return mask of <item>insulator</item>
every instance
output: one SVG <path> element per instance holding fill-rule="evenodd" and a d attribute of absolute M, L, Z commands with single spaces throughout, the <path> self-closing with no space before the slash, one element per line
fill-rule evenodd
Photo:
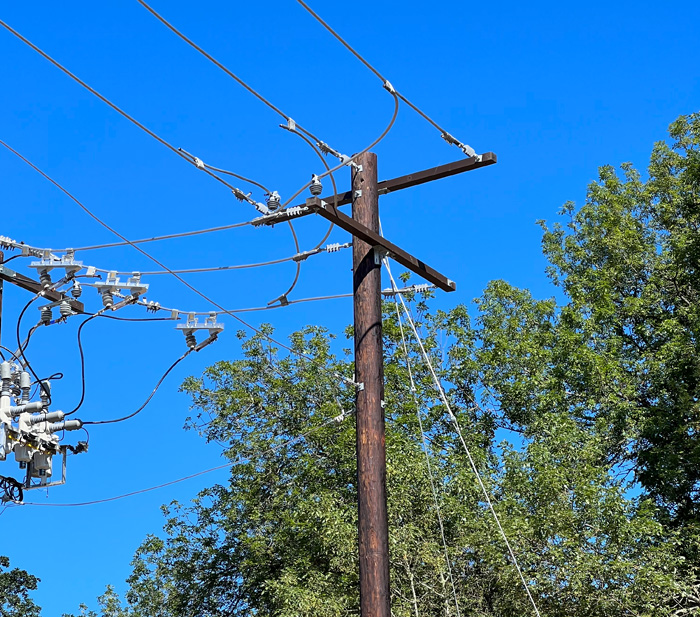
<path fill-rule="evenodd" d="M 41 310 L 41 321 L 47 324 L 51 322 L 53 318 L 53 315 L 52 308 L 47 306 L 48 307 L 43 307 Z"/>
<path fill-rule="evenodd" d="M 45 269 L 40 272 L 39 278 L 40 276 L 40 283 L 41 283 L 43 287 L 47 287 L 51 286 L 52 282 L 52 280 L 50 274 L 48 270 Z"/>
<path fill-rule="evenodd" d="M 114 304 L 114 300 L 112 291 L 107 289 L 106 289 L 102 291 L 102 300 L 104 307 L 110 307 Z"/>
<path fill-rule="evenodd" d="M 70 304 L 66 301 L 65 300 L 60 303 L 59 309 L 61 317 L 65 318 L 72 315 L 72 308 Z"/>
<path fill-rule="evenodd" d="M 267 199 L 267 205 L 270 212 L 275 212 L 279 209 L 281 204 L 281 200 L 280 196 L 277 191 L 273 191 L 272 193 L 268 194 Z"/>
<path fill-rule="evenodd" d="M 312 181 L 309 188 L 312 195 L 317 196 L 321 194 L 323 186 L 317 175 L 313 173 L 312 177 Z"/>
<path fill-rule="evenodd" d="M 197 343 L 195 335 L 193 331 L 190 331 L 185 334 L 186 343 L 188 347 L 192 348 L 196 347 Z"/>
<path fill-rule="evenodd" d="M 82 287 L 78 281 L 74 281 L 71 289 L 71 293 L 72 297 L 77 299 L 81 296 L 82 292 Z"/>

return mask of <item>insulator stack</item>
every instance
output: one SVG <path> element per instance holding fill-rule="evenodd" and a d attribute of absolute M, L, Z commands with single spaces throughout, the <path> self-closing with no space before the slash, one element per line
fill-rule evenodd
<path fill-rule="evenodd" d="M 102 294 L 102 300 L 104 307 L 109 307 L 113 306 L 114 302 L 113 294 L 111 290 L 103 290 L 101 296 Z"/>
<path fill-rule="evenodd" d="M 50 287 L 52 284 L 52 280 L 50 274 L 48 270 L 44 269 L 43 271 L 42 269 L 39 275 L 40 279 L 40 283 L 41 283 L 43 287 Z"/>
<path fill-rule="evenodd" d="M 312 177 L 312 181 L 309 188 L 312 195 L 314 196 L 318 196 L 322 193 L 323 186 L 317 175 L 313 174 Z"/>
<path fill-rule="evenodd" d="M 72 315 L 72 308 L 68 302 L 64 300 L 60 304 L 59 309 L 61 317 L 66 318 Z"/>
<path fill-rule="evenodd" d="M 195 335 L 193 331 L 192 331 L 185 333 L 185 338 L 187 346 L 191 348 L 197 347 L 197 343 Z"/>
<path fill-rule="evenodd" d="M 53 318 L 53 314 L 52 309 L 51 307 L 45 307 L 41 309 L 41 321 L 46 324 L 50 323 L 51 322 Z"/>
<path fill-rule="evenodd" d="M 78 281 L 74 281 L 71 289 L 71 293 L 72 297 L 77 299 L 81 296 L 82 292 L 82 287 Z"/>

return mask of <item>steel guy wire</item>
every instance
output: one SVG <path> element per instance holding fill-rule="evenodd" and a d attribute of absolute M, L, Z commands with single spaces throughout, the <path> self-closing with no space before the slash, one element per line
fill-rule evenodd
<path fill-rule="evenodd" d="M 506 534 L 501 524 L 500 519 L 494 507 L 489 493 L 463 436 L 458 420 L 453 412 L 442 384 L 436 373 L 431 360 L 423 344 L 410 312 L 407 307 L 402 295 L 398 293 L 407 320 L 420 349 L 425 362 L 430 372 L 439 395 L 455 428 L 460 441 L 467 456 L 471 468 L 478 482 L 485 500 L 496 523 L 497 527 L 520 578 L 524 589 L 537 617 L 541 617 L 540 613 L 523 574 L 519 563 Z M 396 283 L 391 273 L 388 259 L 384 258 L 383 262 L 391 281 L 393 287 L 396 288 Z"/>
<path fill-rule="evenodd" d="M 447 567 L 455 604 L 456 612 L 456 616 L 460 617 L 460 613 L 459 602 L 453 575 L 440 507 L 430 458 L 430 454 L 426 436 L 424 430 L 421 415 L 421 409 L 411 366 L 410 356 L 406 340 L 398 302 L 396 296 L 400 294 L 394 293 L 394 300 L 397 318 L 399 326 L 404 354 L 410 382 L 410 387 L 416 409 L 416 415 L 418 422 L 421 435 L 423 449 L 425 456 L 432 494 L 436 510 L 436 514 L 444 552 Z"/>
<path fill-rule="evenodd" d="M 165 146 L 177 155 L 199 169 L 201 169 L 210 176 L 230 189 L 237 198 L 242 201 L 247 201 L 253 205 L 258 205 L 252 200 L 242 191 L 227 182 L 208 169 L 199 166 L 182 152 L 166 141 L 108 99 L 102 95 L 42 50 L 15 30 L 5 22 L 0 19 L 0 25 L 51 63 L 64 73 L 136 126 Z M 237 176 L 253 184 L 258 184 L 241 176 Z"/>
<path fill-rule="evenodd" d="M 257 456 L 270 453 L 274 453 L 286 447 L 292 446 L 325 427 L 334 423 L 338 424 L 355 412 L 341 410 L 341 414 L 326 420 L 320 424 L 301 434 L 269 448 L 259 449 L 239 456 L 235 459 L 224 464 L 214 467 L 165 483 L 155 486 L 104 499 L 78 503 L 36 503 L 32 502 L 16 503 L 16 505 L 29 506 L 60 507 L 76 507 L 100 504 L 110 502 L 160 489 L 219 470 L 229 468 L 252 460 Z"/>
<path fill-rule="evenodd" d="M 363 64 L 382 81 L 385 85 L 389 83 L 387 79 L 358 52 L 307 4 L 302 0 L 296 0 L 309 13 L 331 34 Z M 424 112 L 399 92 L 395 91 L 397 96 L 441 133 L 441 137 L 447 142 L 460 148 L 467 156 L 471 157 L 478 156 L 476 152 L 469 146 L 461 142 L 454 137 Z"/>
<path fill-rule="evenodd" d="M 252 331 L 282 348 L 296 355 L 310 359 L 309 355 L 299 351 L 290 346 L 275 339 L 241 318 L 232 311 L 228 310 L 195 287 L 156 258 L 138 246 L 107 224 L 58 183 L 25 158 L 20 155 L 21 159 L 57 187 L 81 208 L 85 212 L 99 224 L 163 269 L 172 275 L 186 287 L 219 310 L 223 314 L 227 314 Z M 340 374 L 336 374 L 337 378 L 350 385 L 357 386 L 356 382 Z"/>

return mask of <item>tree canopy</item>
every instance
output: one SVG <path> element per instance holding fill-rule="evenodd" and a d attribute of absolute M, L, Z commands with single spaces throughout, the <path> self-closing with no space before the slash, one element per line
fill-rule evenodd
<path fill-rule="evenodd" d="M 24 570 L 17 568 L 10 569 L 10 560 L 5 556 L 0 556 L 0 616 L 5 617 L 36 617 L 40 616 L 40 610 L 30 597 L 30 592 L 36 590 L 39 579 Z"/>
<path fill-rule="evenodd" d="M 462 430 L 542 614 L 551 617 L 685 616 L 700 611 L 698 507 L 700 484 L 699 390 L 700 114 L 680 118 L 670 126 L 672 144 L 656 143 L 646 178 L 629 164 L 601 168 L 599 179 L 589 186 L 585 205 L 565 204 L 565 223 L 543 226 L 543 248 L 557 296 L 542 300 L 503 281 L 493 281 L 477 301 L 473 317 L 463 305 L 445 312 L 431 310 L 429 295 L 409 298 L 411 309 Z M 229 482 L 202 491 L 191 503 L 167 505 L 164 534 L 147 537 L 135 556 L 124 607 L 111 595 L 108 616 L 334 616 L 358 613 L 355 458 L 352 392 L 336 376 L 353 374 L 352 360 L 330 333 L 312 326 L 291 337 L 291 345 L 313 359 L 280 355 L 262 336 L 242 337 L 243 358 L 220 362 L 182 384 L 192 400 L 193 415 L 188 424 L 232 461 Z M 390 302 L 384 305 L 387 445 L 392 605 L 394 616 L 507 616 L 533 613 L 415 340 L 409 334 L 405 350 L 396 306 Z"/>

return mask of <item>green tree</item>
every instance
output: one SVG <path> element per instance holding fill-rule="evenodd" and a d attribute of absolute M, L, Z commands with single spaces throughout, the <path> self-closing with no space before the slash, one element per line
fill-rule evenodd
<path fill-rule="evenodd" d="M 672 145 L 655 144 L 646 181 L 627 163 L 620 178 L 611 167 L 603 167 L 583 206 L 565 205 L 566 226 L 544 227 L 543 246 L 560 299 L 541 300 L 500 280 L 491 283 L 480 298 L 474 322 L 462 306 L 447 312 L 429 312 L 427 297 L 412 298 L 410 306 L 471 451 L 542 614 L 551 617 L 683 617 L 700 611 L 698 540 L 699 441 L 698 259 L 700 255 L 700 115 L 681 118 L 671 126 Z M 309 328 L 292 336 L 292 345 L 312 359 L 277 355 L 263 337 L 242 338 L 243 358 L 217 364 L 183 384 L 196 412 L 189 423 L 231 460 L 230 481 L 203 491 L 189 504 L 167 506 L 164 535 L 148 537 L 136 554 L 124 612 L 135 616 L 333 616 L 357 613 L 355 453 L 352 408 L 354 393 L 339 382 L 336 374 L 353 375 L 351 360 L 333 355 L 334 339 L 321 329 Z M 405 353 L 395 306 L 385 305 L 387 451 L 393 615 L 405 617 L 465 615 L 491 617 L 531 614 L 531 609 L 467 459 L 414 340 Z M 437 499 L 446 545 L 437 521 Z"/>
<path fill-rule="evenodd" d="M 36 590 L 40 579 L 18 568 L 10 569 L 10 562 L 8 558 L 0 555 L 0 616 L 5 617 L 39 617 L 40 609 L 33 601 L 30 596 L 30 592 Z"/>

